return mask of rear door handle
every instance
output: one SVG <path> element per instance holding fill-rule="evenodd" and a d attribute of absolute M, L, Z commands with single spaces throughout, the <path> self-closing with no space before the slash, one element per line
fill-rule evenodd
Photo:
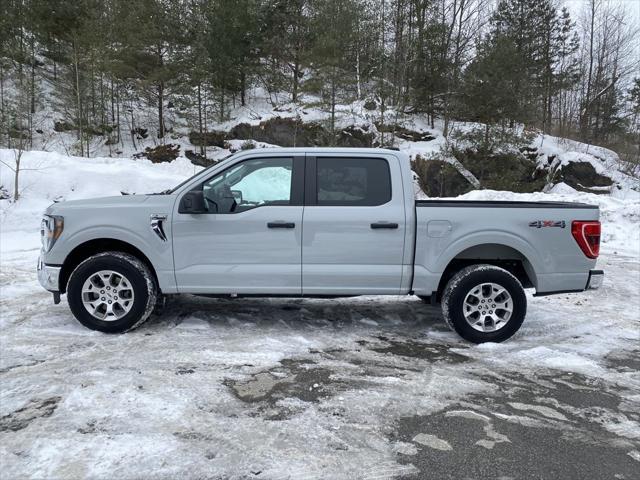
<path fill-rule="evenodd" d="M 282 228 L 291 229 L 295 228 L 295 223 L 291 222 L 271 222 L 267 223 L 268 228 Z"/>
<path fill-rule="evenodd" d="M 375 222 L 377 223 L 373 223 L 370 225 L 372 229 L 398 229 L 399 227 L 400 226 L 396 223 L 384 222 Z"/>

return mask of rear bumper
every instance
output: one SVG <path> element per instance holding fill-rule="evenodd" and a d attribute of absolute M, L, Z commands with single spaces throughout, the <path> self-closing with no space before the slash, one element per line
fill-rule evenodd
<path fill-rule="evenodd" d="M 586 290 L 598 289 L 602 286 L 604 279 L 604 270 L 590 270 L 589 275 L 588 281 L 586 286 Z"/>
<path fill-rule="evenodd" d="M 41 258 L 38 259 L 37 273 L 39 282 L 43 288 L 51 292 L 59 292 L 59 280 L 61 268 L 60 266 L 45 265 Z"/>
<path fill-rule="evenodd" d="M 557 289 L 542 292 L 538 291 L 534 294 L 535 297 L 567 293 L 575 293 L 599 289 L 602 285 L 604 278 L 604 270 L 590 270 L 588 275 L 586 285 L 584 282 L 584 276 L 580 285 L 584 285 L 579 288 Z"/>

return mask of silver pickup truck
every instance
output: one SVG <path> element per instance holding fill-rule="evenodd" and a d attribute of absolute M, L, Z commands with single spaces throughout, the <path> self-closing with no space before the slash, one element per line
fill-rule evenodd
<path fill-rule="evenodd" d="M 599 251 L 600 227 L 598 207 L 585 204 L 549 202 L 415 200 L 409 157 L 400 151 L 376 149 L 294 149 L 248 149 L 202 171 L 171 190 L 158 194 L 125 196 L 55 203 L 46 210 L 41 226 L 42 248 L 37 274 L 43 287 L 53 293 L 56 304 L 65 292 L 73 315 L 88 328 L 110 333 L 131 330 L 146 320 L 164 295 L 183 293 L 216 296 L 334 297 L 364 295 L 414 295 L 431 304 L 441 303 L 446 323 L 469 342 L 503 341 L 515 334 L 525 318 L 527 303 L 524 288 L 534 288 L 536 295 L 581 291 L 601 286 L 604 272 L 594 269 Z"/>

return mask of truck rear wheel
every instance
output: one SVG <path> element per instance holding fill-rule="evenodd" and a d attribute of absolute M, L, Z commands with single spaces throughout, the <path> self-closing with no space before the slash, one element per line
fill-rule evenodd
<path fill-rule="evenodd" d="M 444 318 L 448 325 L 462 337 L 472 343 L 501 342 L 508 339 L 518 331 L 525 317 L 527 304 L 524 290 L 518 279 L 509 272 L 501 268 L 491 265 L 480 264 L 467 267 L 456 273 L 445 287 L 442 298 L 442 309 Z"/>
<path fill-rule="evenodd" d="M 81 262 L 71 274 L 67 287 L 67 295 L 70 308 L 77 320 L 88 328 L 107 333 L 120 333 L 138 327 L 149 317 L 155 306 L 158 293 L 154 277 L 148 266 L 132 255 L 121 252 L 105 252 L 93 256 Z"/>

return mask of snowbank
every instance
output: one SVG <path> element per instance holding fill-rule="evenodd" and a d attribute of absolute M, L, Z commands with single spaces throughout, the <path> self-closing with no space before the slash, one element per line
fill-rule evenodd
<path fill-rule="evenodd" d="M 629 190 L 626 198 L 616 198 L 609 196 L 583 192 L 579 192 L 564 184 L 559 184 L 548 193 L 537 192 L 533 193 L 517 193 L 504 191 L 486 190 L 475 190 L 457 198 L 471 200 L 502 200 L 525 201 L 556 201 L 577 202 L 598 205 L 600 209 L 600 219 L 602 223 L 602 248 L 613 251 L 624 251 L 636 256 L 640 256 L 640 193 Z"/>
<path fill-rule="evenodd" d="M 135 160 L 120 158 L 88 158 L 68 156 L 50 152 L 32 151 L 23 153 L 21 161 L 19 180 L 20 201 L 13 203 L 6 199 L 0 201 L 0 219 L 4 233 L 13 228 L 31 228 L 34 232 L 38 227 L 41 214 L 53 201 L 71 200 L 105 196 L 119 195 L 123 192 L 128 193 L 153 193 L 170 188 L 200 170 L 183 157 L 170 163 L 154 164 L 147 160 Z M 0 149 L 0 184 L 13 196 L 14 173 L 10 167 L 15 167 L 15 154 L 13 150 Z"/>

